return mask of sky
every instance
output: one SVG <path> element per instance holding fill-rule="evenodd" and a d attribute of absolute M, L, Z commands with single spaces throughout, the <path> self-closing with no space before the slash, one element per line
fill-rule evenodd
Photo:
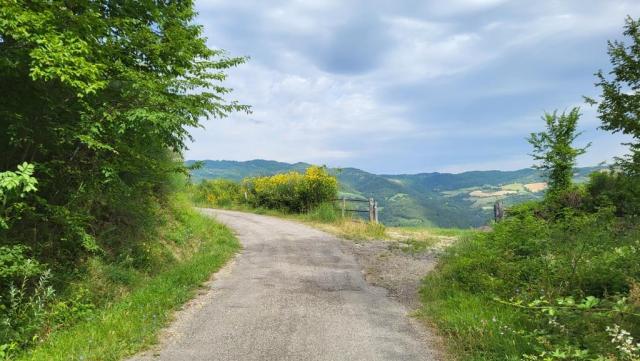
<path fill-rule="evenodd" d="M 594 73 L 599 69 L 610 71 L 606 40 L 621 40 L 625 16 L 640 17 L 640 0 L 567 0 L 563 1 L 473 0 L 424 1 L 340 0 L 203 0 L 195 2 L 209 47 L 225 50 L 231 56 L 250 56 L 248 63 L 231 70 L 225 84 L 235 90 L 229 98 L 252 106 L 252 114 L 235 113 L 226 118 L 203 121 L 205 129 L 193 129 L 186 159 L 241 160 L 262 159 L 359 168 L 376 173 L 462 172 L 472 170 L 512 170 L 532 166 L 527 135 L 543 129 L 542 113 L 581 107 L 583 115 L 579 126 L 583 132 L 577 144 L 592 143 L 590 151 L 579 159 L 579 165 L 595 165 L 625 153 L 624 137 L 599 130 L 596 110 L 584 103 L 583 96 L 597 96 Z"/>

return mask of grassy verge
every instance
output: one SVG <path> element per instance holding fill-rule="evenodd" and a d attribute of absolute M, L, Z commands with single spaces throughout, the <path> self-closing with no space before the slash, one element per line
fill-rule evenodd
<path fill-rule="evenodd" d="M 478 290 L 470 291 L 462 288 L 456 280 L 458 276 L 464 277 L 464 275 L 456 275 L 456 267 L 467 260 L 459 258 L 460 252 L 469 253 L 476 246 L 473 237 L 462 236 L 459 242 L 450 248 L 440 260 L 437 268 L 424 279 L 420 291 L 422 306 L 417 312 L 417 316 L 434 326 L 443 337 L 451 358 L 457 360 L 522 360 L 522 355 L 532 351 L 527 338 L 517 330 L 528 328 L 526 319 L 513 308 L 494 302 L 491 294 Z"/>
<path fill-rule="evenodd" d="M 421 290 L 421 296 L 424 306 L 416 313 L 418 317 L 434 325 L 445 341 L 449 354 L 453 359 L 478 361 L 491 360 L 521 360 L 523 354 L 532 351 L 527 345 L 527 340 L 514 334 L 510 330 L 522 328 L 523 321 L 520 316 L 510 308 L 500 306 L 496 304 L 487 297 L 463 291 L 451 286 L 446 280 L 439 279 L 435 276 L 429 276 Z"/>
<path fill-rule="evenodd" d="M 640 303 L 637 297 L 638 253 L 619 251 L 638 243 L 638 230 L 634 224 L 611 218 L 609 213 L 566 216 L 556 223 L 529 215 L 509 218 L 494 226 L 493 231 L 462 239 L 451 247 L 440 260 L 436 270 L 426 277 L 421 288 L 422 307 L 419 315 L 435 325 L 447 341 L 451 354 L 462 360 L 590 360 L 631 361 L 640 360 L 640 347 L 635 347 L 640 329 Z M 607 229 L 607 222 L 616 225 Z"/>
<path fill-rule="evenodd" d="M 111 274 L 118 274 L 117 278 L 130 279 L 130 286 L 111 302 L 90 313 L 87 317 L 71 326 L 54 331 L 32 350 L 19 356 L 16 360 L 117 360 L 141 350 L 157 341 L 158 331 L 169 323 L 173 311 L 193 296 L 195 290 L 226 262 L 239 249 L 239 244 L 228 229 L 197 213 L 189 206 L 183 203 L 174 210 L 170 221 L 166 222 L 161 236 L 166 240 L 165 245 L 159 248 L 171 255 L 164 258 L 172 259 L 156 273 L 129 275 L 126 268 L 114 266 L 100 268 L 109 268 Z M 101 283 L 90 275 L 86 282 L 94 286 Z M 105 287 L 111 289 L 115 287 L 115 282 L 109 281 Z"/>
<path fill-rule="evenodd" d="M 319 229 L 346 239 L 355 240 L 375 240 L 390 239 L 387 234 L 385 226 L 381 224 L 374 224 L 356 219 L 341 219 L 331 222 L 322 222 L 315 220 L 310 220 L 303 217 L 298 217 L 298 219 L 314 227 Z"/>

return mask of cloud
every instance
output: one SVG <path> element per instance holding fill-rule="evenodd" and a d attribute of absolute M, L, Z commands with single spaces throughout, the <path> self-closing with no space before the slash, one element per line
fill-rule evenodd
<path fill-rule="evenodd" d="M 206 131 L 194 129 L 195 142 L 187 153 L 187 158 L 238 159 L 266 158 L 287 161 L 305 161 L 340 166 L 354 166 L 378 172 L 411 172 L 454 169 L 512 168 L 529 165 L 529 147 L 524 138 L 532 131 L 540 130 L 542 111 L 562 110 L 582 103 L 582 95 L 595 95 L 593 71 L 607 67 L 606 40 L 620 38 L 625 14 L 640 15 L 640 2 L 630 0 L 602 1 L 593 0 L 545 1 L 528 4 L 508 0 L 398 1 L 366 0 L 344 1 L 279 0 L 275 2 L 210 0 L 195 3 L 210 46 L 225 49 L 231 54 L 252 56 L 249 63 L 231 71 L 227 84 L 235 89 L 233 98 L 253 106 L 252 115 L 234 114 L 230 118 L 208 122 Z M 596 130 L 598 121 L 594 110 L 583 108 L 584 137 L 594 142 L 594 155 L 584 158 L 589 161 L 617 155 L 626 150 L 617 143 L 624 139 Z"/>
<path fill-rule="evenodd" d="M 325 41 L 318 44 L 310 44 L 313 48 L 306 51 L 311 55 L 311 59 L 318 59 L 320 67 L 324 70 L 331 73 L 360 73 L 368 71 L 378 66 L 387 53 L 393 53 L 391 39 L 381 25 L 380 20 L 374 15 L 370 17 L 360 13 L 358 16 L 339 26 L 335 30 Z"/>
<path fill-rule="evenodd" d="M 506 0 L 450 0 L 446 1 L 429 1 L 427 7 L 428 11 L 433 14 L 441 16 L 451 16 L 466 13 L 475 13 L 481 11 L 485 11 L 499 6 L 509 2 Z"/>

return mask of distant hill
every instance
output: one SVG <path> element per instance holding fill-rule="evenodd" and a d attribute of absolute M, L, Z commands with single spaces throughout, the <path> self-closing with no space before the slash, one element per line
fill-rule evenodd
<path fill-rule="evenodd" d="M 513 171 L 473 171 L 455 174 L 447 173 L 431 173 L 388 175 L 377 175 L 355 168 L 331 169 L 339 179 L 341 194 L 353 197 L 374 197 L 379 203 L 381 221 L 388 225 L 458 227 L 476 227 L 486 224 L 492 218 L 492 206 L 496 200 L 502 200 L 508 205 L 541 198 L 546 185 L 540 171 L 533 169 L 524 169 Z M 304 171 L 311 164 L 303 163 L 293 164 L 268 160 L 236 161 L 221 161 L 205 160 L 203 168 L 191 172 L 194 181 L 220 178 L 239 181 L 246 177 L 270 175 L 290 171 Z M 586 180 L 589 174 L 603 167 L 578 168 L 574 178 L 578 183 Z"/>
<path fill-rule="evenodd" d="M 293 164 L 267 160 L 254 160 L 242 162 L 222 160 L 205 160 L 203 168 L 197 170 L 192 172 L 192 176 L 195 181 L 206 179 L 215 179 L 220 178 L 239 181 L 246 177 L 255 176 L 273 175 L 278 173 L 287 172 L 292 170 L 303 171 L 311 165 L 304 163 L 299 163 Z M 186 162 L 188 166 L 192 164 L 196 161 L 190 160 Z"/>

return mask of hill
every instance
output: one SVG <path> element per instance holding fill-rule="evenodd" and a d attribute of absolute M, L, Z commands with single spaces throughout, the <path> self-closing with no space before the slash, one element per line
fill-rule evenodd
<path fill-rule="evenodd" d="M 431 173 L 388 175 L 378 175 L 355 168 L 331 169 L 339 179 L 341 195 L 356 197 L 374 197 L 379 203 L 381 221 L 388 225 L 401 226 L 430 226 L 467 228 L 482 226 L 491 220 L 493 204 L 499 199 L 507 205 L 540 198 L 546 186 L 541 172 L 534 169 L 524 169 L 513 171 L 473 171 L 455 174 L 435 172 Z M 222 178 L 238 181 L 246 177 L 268 175 L 290 171 L 302 171 L 308 167 L 308 163 L 297 163 L 293 164 L 268 160 L 236 161 L 225 161 L 205 160 L 203 168 L 192 171 L 193 180 Z M 601 167 L 578 168 L 574 178 L 578 182 L 584 181 L 591 172 L 601 169 Z"/>

